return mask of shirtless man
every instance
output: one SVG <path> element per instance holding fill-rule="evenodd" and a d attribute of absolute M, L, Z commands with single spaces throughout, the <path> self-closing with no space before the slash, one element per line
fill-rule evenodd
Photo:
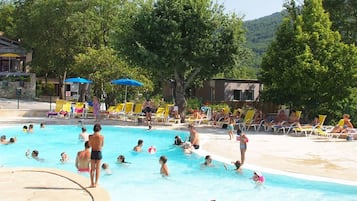
<path fill-rule="evenodd" d="M 91 158 L 90 149 L 89 151 L 90 147 L 88 142 L 87 140 L 84 144 L 85 148 L 83 151 L 79 151 L 76 158 L 75 165 L 79 172 L 90 172 L 90 156 Z"/>
<path fill-rule="evenodd" d="M 100 174 L 101 163 L 102 155 L 101 151 L 104 144 L 104 136 L 100 134 L 101 129 L 101 125 L 99 124 L 95 124 L 93 129 L 94 133 L 93 134 L 89 136 L 89 145 L 91 148 L 91 168 L 90 173 L 91 183 L 91 187 L 96 187 Z M 95 181 L 94 178 L 94 173 L 95 175 Z"/>
<path fill-rule="evenodd" d="M 200 139 L 199 135 L 196 130 L 192 124 L 191 123 L 188 127 L 190 132 L 190 141 L 192 145 L 195 149 L 199 149 Z"/>

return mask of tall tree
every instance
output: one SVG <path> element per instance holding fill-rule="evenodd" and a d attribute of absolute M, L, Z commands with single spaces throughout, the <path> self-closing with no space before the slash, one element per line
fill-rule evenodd
<path fill-rule="evenodd" d="M 324 0 L 323 3 L 324 8 L 328 11 L 330 16 L 330 20 L 332 21 L 332 29 L 340 32 L 343 41 L 350 44 L 357 44 L 357 1 L 355 0 Z"/>
<path fill-rule="evenodd" d="M 12 39 L 16 39 L 17 38 L 15 30 L 15 17 L 14 13 L 15 11 L 15 7 L 13 3 L 11 2 L 4 1 L 0 1 L 0 32 L 1 32 L 6 36 Z"/>
<path fill-rule="evenodd" d="M 186 105 L 185 94 L 185 90 L 196 80 L 203 80 L 207 79 L 221 71 L 234 65 L 245 52 L 242 46 L 244 39 L 244 33 L 242 29 L 242 21 L 234 15 L 228 15 L 224 13 L 222 6 L 212 4 L 210 0 L 202 0 L 198 1 L 186 0 L 160 0 L 156 1 L 147 1 L 139 6 L 139 12 L 131 17 L 132 21 L 127 29 L 119 32 L 116 47 L 132 61 L 140 65 L 153 69 L 156 74 L 161 76 L 162 80 L 175 79 L 175 91 L 176 103 L 178 106 L 182 121 L 184 121 Z M 134 5 L 138 1 L 133 1 Z"/>
<path fill-rule="evenodd" d="M 114 22 L 119 14 L 118 9 L 122 1 L 107 0 L 74 1 L 52 0 L 19 0 L 15 2 L 16 8 L 15 17 L 16 15 L 16 26 L 19 37 L 33 52 L 32 69 L 39 76 L 57 77 L 62 84 L 67 75 L 73 76 L 74 74 L 72 67 L 75 61 L 73 56 L 85 52 L 88 47 L 99 49 L 102 45 L 106 46 L 110 46 L 110 34 L 113 32 Z M 64 89 L 62 86 L 62 96 L 64 96 Z"/>
<path fill-rule="evenodd" d="M 305 0 L 301 13 L 292 0 L 288 6 L 289 16 L 284 21 L 278 31 L 276 40 L 272 43 L 262 62 L 262 70 L 260 78 L 265 86 L 264 96 L 265 100 L 280 104 L 291 105 L 303 109 L 307 112 L 327 112 L 329 108 L 337 109 L 340 102 L 348 98 L 350 92 L 350 88 L 355 85 L 355 71 L 357 64 L 357 49 L 353 46 L 342 43 L 339 33 L 331 30 L 331 23 L 328 17 L 322 6 L 322 0 Z"/>
<path fill-rule="evenodd" d="M 94 82 L 93 86 L 94 94 L 98 97 L 104 95 L 104 99 L 107 106 L 116 104 L 115 102 L 118 95 L 123 94 L 120 99 L 124 100 L 124 86 L 117 86 L 110 84 L 111 80 L 122 78 L 130 78 L 134 79 L 139 80 L 144 83 L 144 87 L 128 87 L 128 94 L 139 94 L 134 92 L 142 91 L 140 92 L 149 91 L 153 91 L 153 84 L 150 78 L 151 73 L 144 69 L 136 67 L 132 67 L 118 57 L 117 56 L 117 52 L 111 48 L 103 46 L 97 49 L 89 48 L 83 53 L 79 54 L 75 56 L 75 64 L 73 67 L 74 72 L 85 75 Z M 117 93 L 120 91 L 122 93 Z"/>

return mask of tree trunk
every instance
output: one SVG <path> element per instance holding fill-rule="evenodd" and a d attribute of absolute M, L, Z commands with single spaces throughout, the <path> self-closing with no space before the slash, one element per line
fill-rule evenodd
<path fill-rule="evenodd" d="M 185 114 L 187 103 L 185 97 L 185 87 L 184 78 L 181 76 L 176 72 L 175 73 L 176 89 L 175 91 L 176 103 L 178 107 L 178 113 L 180 114 L 181 122 L 181 123 L 185 123 Z"/>
<path fill-rule="evenodd" d="M 64 71 L 63 79 L 60 78 L 59 80 L 60 90 L 61 88 L 61 92 L 60 96 L 61 94 L 61 99 L 65 99 L 64 100 L 66 99 L 65 94 L 65 86 L 64 81 L 66 78 L 67 70 Z"/>

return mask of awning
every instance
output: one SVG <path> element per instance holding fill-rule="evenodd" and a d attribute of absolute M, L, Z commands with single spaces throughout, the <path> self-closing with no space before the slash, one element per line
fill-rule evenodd
<path fill-rule="evenodd" d="M 0 54 L 0 57 L 14 58 L 21 57 L 20 55 L 12 53 L 6 53 L 4 54 Z"/>

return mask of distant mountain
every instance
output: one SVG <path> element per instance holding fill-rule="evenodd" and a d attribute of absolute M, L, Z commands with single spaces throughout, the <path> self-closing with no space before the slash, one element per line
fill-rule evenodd
<path fill-rule="evenodd" d="M 275 34 L 283 19 L 283 12 L 278 12 L 271 15 L 260 18 L 254 20 L 246 21 L 244 22 L 244 26 L 247 31 L 246 32 L 247 47 L 253 50 L 254 56 L 253 67 L 260 67 L 261 62 L 263 54 L 265 53 L 269 45 L 273 40 L 275 38 Z"/>

